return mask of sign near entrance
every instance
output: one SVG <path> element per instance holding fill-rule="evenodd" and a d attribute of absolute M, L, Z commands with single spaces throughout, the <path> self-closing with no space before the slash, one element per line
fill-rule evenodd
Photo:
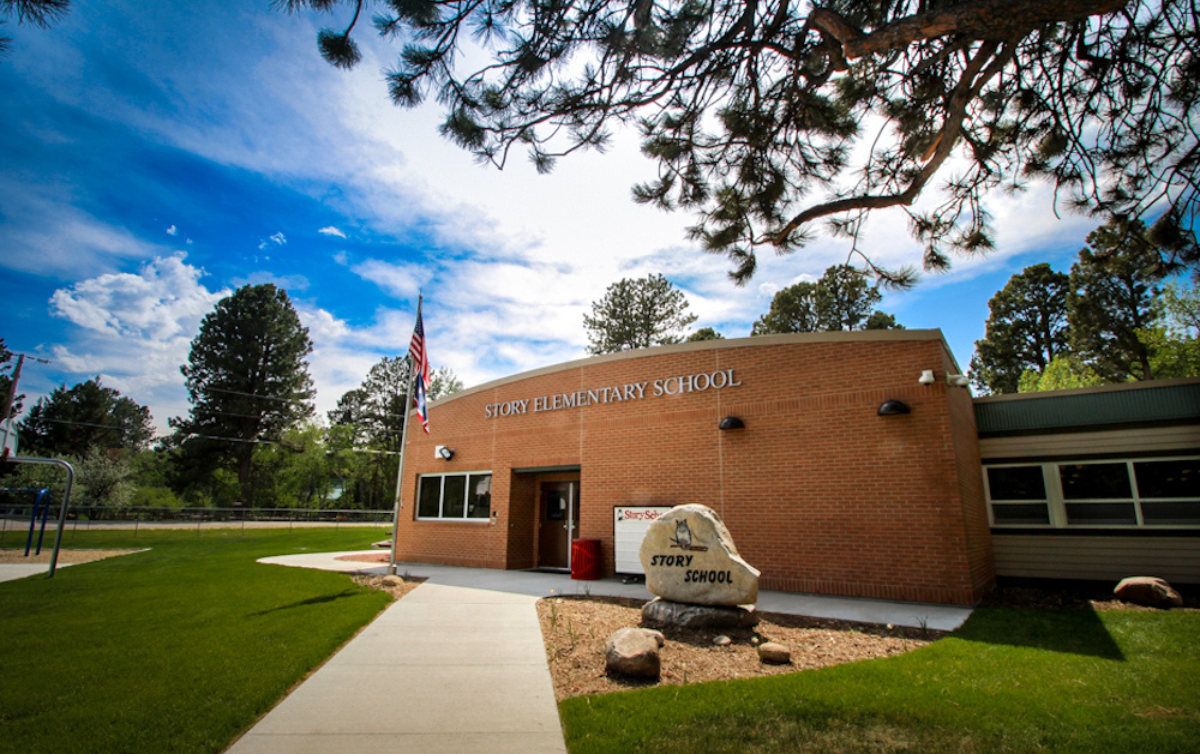
<path fill-rule="evenodd" d="M 716 512 L 706 506 L 691 504 L 676 507 L 659 517 L 649 526 L 639 551 L 639 556 L 646 574 L 646 585 L 650 592 L 668 601 L 696 605 L 719 606 L 735 606 L 753 604 L 757 601 L 759 571 L 744 561 L 738 553 L 728 530 Z"/>
<path fill-rule="evenodd" d="M 489 404 L 485 406 L 485 418 L 494 418 L 584 407 L 597 404 L 605 404 L 712 390 L 740 387 L 742 383 L 736 378 L 734 368 L 671 377 L 649 381 L 634 382 L 567 393 L 552 394 Z"/>
<path fill-rule="evenodd" d="M 614 564 L 616 573 L 637 575 L 644 573 L 639 556 L 639 550 L 646 532 L 654 521 L 671 510 L 671 506 L 615 506 L 614 511 Z"/>

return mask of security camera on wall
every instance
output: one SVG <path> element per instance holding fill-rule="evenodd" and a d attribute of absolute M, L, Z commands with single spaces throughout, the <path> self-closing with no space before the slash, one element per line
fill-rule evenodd
<path fill-rule="evenodd" d="M 957 387 L 967 387 L 970 383 L 970 379 L 968 376 L 959 374 L 954 374 L 950 375 L 947 375 L 947 383 L 952 386 Z"/>
<path fill-rule="evenodd" d="M 923 385 L 932 385 L 936 380 L 933 370 L 924 370 L 921 374 L 918 381 Z"/>

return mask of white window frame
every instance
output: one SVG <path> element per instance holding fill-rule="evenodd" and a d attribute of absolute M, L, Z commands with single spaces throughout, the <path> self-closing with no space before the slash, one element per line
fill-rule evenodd
<path fill-rule="evenodd" d="M 489 515 L 484 517 L 469 517 L 467 514 L 469 510 L 467 503 L 470 493 L 470 477 L 487 475 L 494 481 L 494 473 L 490 470 L 477 470 L 473 471 L 460 471 L 425 474 L 418 475 L 414 511 L 415 520 L 423 521 L 457 522 L 474 523 L 489 523 L 493 510 L 489 502 Z M 449 477 L 464 477 L 466 481 L 464 492 L 463 511 L 463 516 L 448 517 L 443 515 L 445 504 L 445 479 Z M 435 478 L 439 479 L 438 515 L 434 517 L 420 515 L 421 497 L 421 491 L 424 480 Z"/>
<path fill-rule="evenodd" d="M 1045 529 L 1132 530 L 1136 529 L 1157 530 L 1200 530 L 1200 524 L 1145 524 L 1142 504 L 1153 505 L 1157 503 L 1188 502 L 1200 499 L 1200 494 L 1196 497 L 1156 498 L 1143 499 L 1139 492 L 1134 464 L 1139 463 L 1187 460 L 1194 460 L 1200 457 L 1195 455 L 1175 455 L 1171 456 L 1129 457 L 1106 459 L 1067 459 L 1049 462 L 1023 462 L 985 463 L 982 468 L 983 483 L 990 527 L 1002 529 Z M 1064 496 L 1061 480 L 1060 466 L 1126 464 L 1132 498 L 1101 498 L 1067 501 Z M 1046 500 L 993 501 L 987 472 L 989 468 L 1020 468 L 1041 466 Z M 1136 524 L 1069 524 L 1066 507 L 1068 503 L 1131 503 L 1134 507 Z M 996 522 L 994 505 L 1039 503 L 1046 502 L 1050 522 L 1046 524 Z"/>

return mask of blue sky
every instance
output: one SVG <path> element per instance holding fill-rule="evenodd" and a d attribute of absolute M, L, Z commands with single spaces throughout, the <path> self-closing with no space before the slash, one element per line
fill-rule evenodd
<path fill-rule="evenodd" d="M 389 104 L 383 77 L 397 50 L 369 34 L 360 37 L 365 60 L 351 73 L 331 68 L 317 54 L 315 38 L 327 17 L 275 13 L 266 0 L 151 4 L 116 0 L 73 3 L 69 15 L 49 30 L 6 24 L 16 43 L 0 65 L 0 259 L 0 334 L 10 349 L 51 360 L 26 368 L 21 382 L 27 405 L 57 386 L 101 375 L 105 383 L 151 408 L 157 425 L 188 410 L 180 368 L 201 319 L 220 298 L 245 283 L 273 282 L 288 290 L 315 344 L 310 366 L 322 415 L 380 359 L 406 351 L 419 288 L 426 296 L 426 324 L 433 365 L 450 367 L 469 385 L 587 355 L 582 316 L 612 282 L 659 272 L 685 291 L 699 322 L 732 337 L 745 336 L 776 290 L 801 279 L 814 279 L 846 257 L 846 242 L 821 239 L 795 255 L 762 258 L 756 278 L 740 289 L 727 280 L 728 264 L 685 241 L 692 218 L 635 205 L 629 187 L 654 175 L 631 134 L 620 134 L 609 153 L 568 157 L 547 177 L 518 160 L 503 172 L 478 166 L 471 156 L 437 137 L 437 105 L 407 112 Z M 1037 187 L 1015 198 L 999 197 L 989 205 L 998 229 L 996 252 L 985 259 L 958 260 L 952 273 L 927 277 L 914 291 L 887 296 L 882 307 L 909 328 L 941 328 L 964 369 L 983 330 L 988 300 L 1015 271 L 1044 260 L 1065 271 L 1095 221 L 1054 213 L 1048 190 Z M 900 212 L 873 217 L 863 246 L 879 263 L 899 265 L 920 259 Z"/>

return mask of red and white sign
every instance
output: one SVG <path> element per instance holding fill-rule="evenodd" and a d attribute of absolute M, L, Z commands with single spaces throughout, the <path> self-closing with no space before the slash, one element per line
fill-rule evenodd
<path fill-rule="evenodd" d="M 672 509 L 672 506 L 615 506 L 614 511 L 614 564 L 616 573 L 629 574 L 645 574 L 639 556 L 640 547 L 646 531 L 652 522 Z"/>

